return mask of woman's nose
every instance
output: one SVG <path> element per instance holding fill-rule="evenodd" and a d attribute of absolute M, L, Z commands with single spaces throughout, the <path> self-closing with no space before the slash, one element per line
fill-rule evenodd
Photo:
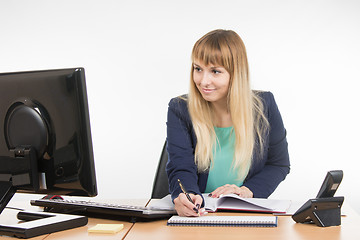
<path fill-rule="evenodd" d="M 201 81 L 202 82 L 200 82 L 202 86 L 207 86 L 211 84 L 212 80 L 211 81 L 211 76 L 207 73 L 205 72 L 202 76 Z"/>

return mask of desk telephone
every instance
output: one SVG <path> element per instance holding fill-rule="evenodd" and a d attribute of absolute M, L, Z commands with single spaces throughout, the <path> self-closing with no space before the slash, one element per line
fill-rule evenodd
<path fill-rule="evenodd" d="M 342 180 L 343 176 L 343 170 L 336 170 L 328 172 L 318 193 L 315 199 L 311 199 L 307 201 L 304 205 L 299 208 L 292 217 L 295 222 L 302 223 L 314 223 L 318 226 L 322 227 L 335 226 L 341 225 L 341 207 L 344 201 L 344 197 L 333 197 L 340 184 Z"/>

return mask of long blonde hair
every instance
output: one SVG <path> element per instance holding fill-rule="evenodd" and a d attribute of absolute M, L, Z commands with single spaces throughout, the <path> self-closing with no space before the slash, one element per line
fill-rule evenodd
<path fill-rule="evenodd" d="M 215 30 L 206 34 L 196 42 L 193 48 L 191 57 L 193 63 L 198 61 L 206 65 L 212 64 L 224 67 L 230 73 L 230 81 L 227 99 L 233 125 L 235 136 L 235 152 L 233 162 L 234 169 L 238 170 L 238 175 L 241 180 L 244 180 L 250 168 L 257 138 L 261 155 L 263 149 L 264 137 L 268 129 L 269 124 L 263 112 L 263 106 L 261 98 L 256 93 L 252 91 L 250 86 L 248 64 L 245 46 L 238 34 L 230 30 Z M 190 87 L 188 99 L 189 112 L 192 120 L 193 126 L 197 139 L 197 144 L 195 150 L 195 161 L 199 172 L 207 171 L 210 167 L 213 157 L 213 152 L 216 142 L 216 135 L 214 129 L 214 120 L 212 114 L 212 108 L 210 103 L 204 100 L 196 86 L 193 77 L 194 67 L 192 63 Z"/>

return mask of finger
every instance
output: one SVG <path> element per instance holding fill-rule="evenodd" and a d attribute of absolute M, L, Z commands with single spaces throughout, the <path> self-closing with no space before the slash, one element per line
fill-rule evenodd
<path fill-rule="evenodd" d="M 216 189 L 211 193 L 213 198 L 215 198 L 219 197 L 219 196 L 222 192 L 225 187 L 224 186 L 220 186 L 222 187 L 219 187 Z"/>
<path fill-rule="evenodd" d="M 194 212 L 196 211 L 190 211 L 189 213 L 189 208 L 187 208 L 182 211 L 184 214 L 184 216 L 203 216 L 209 213 L 204 209 L 206 208 L 201 208 L 203 201 L 202 197 L 199 195 L 190 194 L 190 196 L 192 199 L 198 211 L 198 213 Z"/>
<path fill-rule="evenodd" d="M 226 188 L 220 193 L 219 197 L 223 195 L 234 193 L 234 192 L 233 188 Z"/>
<path fill-rule="evenodd" d="M 199 215 L 202 216 L 206 215 L 207 214 L 209 213 L 204 209 L 206 208 L 201 208 L 199 211 Z"/>
<path fill-rule="evenodd" d="M 194 195 L 192 196 L 191 196 L 193 200 L 194 204 L 198 210 L 199 209 L 200 209 L 201 206 L 203 201 L 202 197 L 199 195 Z"/>
<path fill-rule="evenodd" d="M 244 186 L 241 186 L 239 189 L 241 193 L 241 195 L 242 197 L 251 198 L 253 197 L 253 192 L 248 188 Z"/>
<path fill-rule="evenodd" d="M 237 194 L 239 194 L 241 192 L 241 188 L 238 186 L 234 184 L 233 184 L 229 187 L 232 189 L 232 193 Z"/>
<path fill-rule="evenodd" d="M 240 191 L 240 192 L 236 194 L 240 196 L 239 197 L 247 198 L 246 197 L 246 193 L 244 191 Z"/>
<path fill-rule="evenodd" d="M 175 207 L 175 209 L 177 212 L 179 216 L 195 217 L 199 215 L 193 211 L 182 205 L 183 206 L 177 207 Z"/>
<path fill-rule="evenodd" d="M 198 209 L 195 204 L 189 201 L 189 200 L 186 196 L 186 195 L 182 193 L 178 196 L 180 196 L 180 200 L 185 207 L 186 207 L 197 214 L 198 214 Z M 194 203 L 194 201 L 195 196 L 194 194 L 190 194 L 190 197 Z"/>
<path fill-rule="evenodd" d="M 229 194 L 234 192 L 234 188 L 232 187 L 230 186 L 232 185 L 227 184 L 223 186 L 218 188 L 217 192 L 215 193 L 216 197 L 220 197 L 222 195 Z"/>
<path fill-rule="evenodd" d="M 240 192 L 240 188 L 234 184 L 227 184 L 225 185 L 220 187 L 215 190 L 212 195 L 214 196 L 212 197 L 220 197 L 222 195 L 234 193 L 235 194 L 239 194 Z"/>
<path fill-rule="evenodd" d="M 185 205 L 186 204 L 190 203 L 190 206 L 193 206 L 193 205 L 185 196 L 185 200 L 182 195 L 185 195 L 183 194 L 181 195 L 179 195 L 175 200 L 174 198 L 175 209 L 179 216 L 198 216 L 198 212 L 197 214 L 194 210 L 194 207 L 192 209 Z M 199 210 L 195 208 L 196 212 L 197 211 Z"/>
<path fill-rule="evenodd" d="M 245 191 L 241 190 L 241 191 L 238 195 L 241 197 L 246 198 L 250 198 L 251 197 L 250 194 L 246 193 Z"/>
<path fill-rule="evenodd" d="M 186 208 L 182 209 L 182 213 L 185 214 L 182 216 L 193 217 L 199 216 L 199 213 L 197 213 L 194 211 L 190 209 L 185 207 Z"/>

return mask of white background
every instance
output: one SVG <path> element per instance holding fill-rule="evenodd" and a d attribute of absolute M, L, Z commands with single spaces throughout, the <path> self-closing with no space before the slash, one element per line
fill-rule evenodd
<path fill-rule="evenodd" d="M 259 1 L 229 0 L 220 1 L 206 0 L 201 1 L 189 0 L 176 1 L 162 0 L 124 1 L 98 0 L 27 1 L 0 0 L 0 72 L 49 69 L 73 67 L 84 67 L 86 72 L 88 94 L 99 197 L 104 198 L 146 198 L 150 196 L 155 172 L 160 154 L 166 135 L 167 104 L 171 98 L 187 92 L 189 83 L 190 53 L 195 41 L 209 31 L 219 28 L 235 30 L 242 38 L 247 48 L 250 65 L 251 78 L 254 89 L 273 91 L 288 132 L 289 149 L 291 160 L 291 172 L 271 197 L 276 198 L 304 200 L 315 197 L 328 170 L 343 169 L 344 178 L 336 195 L 345 196 L 345 200 L 360 212 L 359 167 L 360 122 L 358 89 L 360 78 L 360 2 L 356 0 Z"/>

